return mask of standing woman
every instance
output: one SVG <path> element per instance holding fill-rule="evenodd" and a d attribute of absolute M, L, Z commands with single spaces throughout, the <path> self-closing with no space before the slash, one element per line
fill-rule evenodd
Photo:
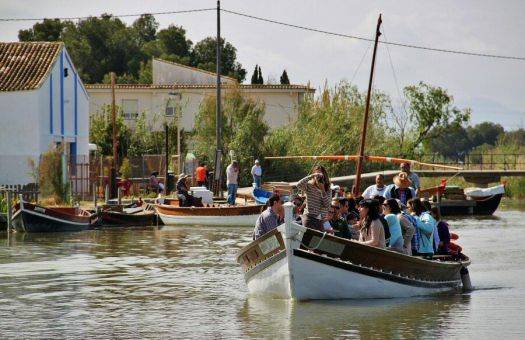
<path fill-rule="evenodd" d="M 320 165 L 314 166 L 311 174 L 297 182 L 297 189 L 303 191 L 306 196 L 304 212 L 301 217 L 303 226 L 321 231 L 324 231 L 323 223 L 331 206 L 331 198 L 330 181 L 327 173 L 324 167 Z"/>

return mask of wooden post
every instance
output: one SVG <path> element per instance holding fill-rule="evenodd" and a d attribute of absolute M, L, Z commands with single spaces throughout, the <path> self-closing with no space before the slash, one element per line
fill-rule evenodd
<path fill-rule="evenodd" d="M 94 183 L 92 184 L 93 190 L 93 202 L 95 210 L 96 210 L 97 206 L 97 187 L 96 183 Z"/>
<path fill-rule="evenodd" d="M 121 189 L 119 186 L 117 189 L 117 201 L 118 205 L 121 205 L 122 203 L 121 193 Z"/>
<path fill-rule="evenodd" d="M 381 35 L 380 28 L 382 20 L 380 14 L 377 22 L 376 33 L 373 52 L 371 69 L 367 94 L 367 98 L 366 102 L 361 139 L 359 151 L 359 157 L 357 162 L 356 175 L 354 186 L 354 190 L 353 194 L 357 197 L 360 193 L 361 175 L 364 158 L 364 152 L 366 141 L 367 124 L 368 120 L 370 106 L 371 94 L 373 79 L 378 40 L 379 36 Z"/>
<path fill-rule="evenodd" d="M 12 221 L 12 194 L 10 190 L 8 190 L 6 191 L 7 197 L 7 231 L 8 235 L 11 229 Z"/>
<path fill-rule="evenodd" d="M 169 160 L 169 127 L 167 121 L 165 124 L 165 184 L 164 182 L 165 190 L 165 195 L 169 195 L 168 182 Z"/>
<path fill-rule="evenodd" d="M 113 159 L 112 166 L 110 172 L 110 194 L 111 198 L 116 197 L 117 193 L 117 177 L 118 169 L 117 154 L 118 156 L 117 149 L 117 137 L 116 116 L 115 93 L 115 73 L 111 71 L 111 88 L 112 100 L 111 104 L 112 116 L 112 139 L 113 155 Z"/>

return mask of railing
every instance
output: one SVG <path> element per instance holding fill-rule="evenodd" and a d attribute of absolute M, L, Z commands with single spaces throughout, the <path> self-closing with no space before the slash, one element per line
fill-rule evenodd
<path fill-rule="evenodd" d="M 467 154 L 461 159 L 455 159 L 447 158 L 439 154 L 424 154 L 416 155 L 415 160 L 422 162 L 437 164 L 449 165 L 461 167 L 466 170 L 525 170 L 525 154 L 521 153 L 502 153 L 486 154 L 476 153 L 474 154 Z"/>

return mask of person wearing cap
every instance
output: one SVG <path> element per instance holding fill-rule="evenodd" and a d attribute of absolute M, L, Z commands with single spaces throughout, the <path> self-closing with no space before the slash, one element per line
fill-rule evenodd
<path fill-rule="evenodd" d="M 258 159 L 256 159 L 252 168 L 251 169 L 251 173 L 253 178 L 253 182 L 255 187 L 258 188 L 261 186 L 262 174 L 262 169 L 260 165 L 260 163 Z"/>
<path fill-rule="evenodd" d="M 265 234 L 278 227 L 283 221 L 284 211 L 283 206 L 283 202 L 280 195 L 274 193 L 268 200 L 268 206 L 266 210 L 259 216 L 256 222 L 254 231 L 253 236 L 254 241 L 259 238 Z"/>
<path fill-rule="evenodd" d="M 375 184 L 370 186 L 366 188 L 362 195 L 364 199 L 368 199 L 372 198 L 377 195 L 382 196 L 384 196 L 386 187 L 384 183 L 384 175 L 382 174 L 378 174 L 375 178 Z"/>
<path fill-rule="evenodd" d="M 420 180 L 417 174 L 413 172 L 411 172 L 410 163 L 405 162 L 400 164 L 400 168 L 401 172 L 403 172 L 407 173 L 408 177 L 410 180 L 412 184 L 412 186 L 416 192 L 420 189 Z"/>
<path fill-rule="evenodd" d="M 394 176 L 393 180 L 393 184 L 389 185 L 385 190 L 384 198 L 388 199 L 392 198 L 395 199 L 399 199 L 402 203 L 406 205 L 409 200 L 416 197 L 416 193 L 412 185 L 412 181 L 408 178 L 408 174 L 404 172 L 400 172 L 398 175 Z"/>
<path fill-rule="evenodd" d="M 235 205 L 236 199 L 236 195 L 238 186 L 239 168 L 238 162 L 236 160 L 232 160 L 231 164 L 226 168 L 227 186 L 228 191 L 228 195 L 227 202 L 231 205 Z"/>
<path fill-rule="evenodd" d="M 180 206 L 190 206 L 190 196 L 188 187 L 186 181 L 187 175 L 183 173 L 179 174 L 178 179 L 176 185 L 176 189 L 177 197 L 179 198 Z"/>

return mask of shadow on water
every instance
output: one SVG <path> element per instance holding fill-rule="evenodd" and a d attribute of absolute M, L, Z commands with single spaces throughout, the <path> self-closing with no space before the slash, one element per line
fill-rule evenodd
<path fill-rule="evenodd" d="M 383 338 L 430 337 L 443 333 L 439 327 L 450 323 L 461 314 L 468 314 L 470 306 L 470 295 L 458 294 L 444 297 L 395 299 L 357 300 L 323 301 L 298 302 L 283 300 L 272 300 L 256 298 L 248 298 L 238 315 L 244 323 L 253 325 L 253 327 L 245 330 L 245 335 L 251 337 L 260 334 L 260 329 L 267 329 L 269 338 L 278 335 L 287 338 L 296 338 L 314 337 L 327 338 L 352 336 L 368 338 Z"/>

